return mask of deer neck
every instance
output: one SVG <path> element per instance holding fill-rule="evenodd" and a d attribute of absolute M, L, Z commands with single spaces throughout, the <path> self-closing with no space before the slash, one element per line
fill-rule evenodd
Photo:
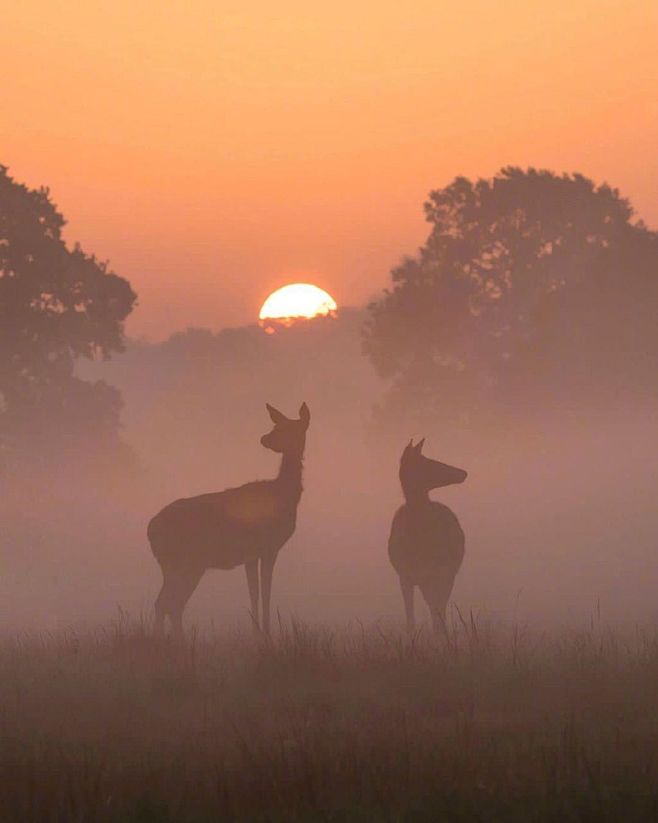
<path fill-rule="evenodd" d="M 279 473 L 275 481 L 283 491 L 286 498 L 296 506 L 300 500 L 303 488 L 302 484 L 303 452 L 297 453 L 284 453 L 282 457 Z"/>
<path fill-rule="evenodd" d="M 415 506 L 420 506 L 430 502 L 429 494 L 429 490 L 408 481 L 401 484 L 405 500 L 408 505 Z"/>

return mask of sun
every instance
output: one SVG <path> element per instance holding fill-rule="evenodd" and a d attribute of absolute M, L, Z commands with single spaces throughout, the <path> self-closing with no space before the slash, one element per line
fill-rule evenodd
<path fill-rule="evenodd" d="M 291 325 L 295 320 L 319 317 L 333 316 L 337 310 L 337 305 L 334 299 L 324 290 L 314 285 L 306 283 L 295 283 L 283 286 L 275 291 L 266 299 L 261 308 L 259 315 L 260 322 L 267 330 L 271 329 L 267 321 L 275 321 L 283 325 Z"/>

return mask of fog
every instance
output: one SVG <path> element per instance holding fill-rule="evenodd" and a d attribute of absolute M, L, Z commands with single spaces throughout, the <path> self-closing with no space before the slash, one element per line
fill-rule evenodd
<path fill-rule="evenodd" d="M 466 533 L 466 556 L 452 598 L 459 610 L 523 624 L 559 624 L 588 620 L 594 613 L 611 622 L 647 621 L 656 617 L 658 514 L 655 506 L 657 421 L 652 406 L 624 396 L 603 407 L 556 397 L 550 407 L 491 417 L 490 422 L 388 419 L 376 413 L 388 390 L 361 352 L 362 311 L 344 310 L 337 320 L 315 320 L 269 336 L 256 326 L 217 332 L 190 330 L 159 344 L 133 341 L 109 362 L 85 364 L 79 373 L 87 379 L 104 379 L 121 390 L 124 399 L 123 439 L 134 451 L 135 464 L 128 473 L 99 472 L 94 482 L 74 469 L 75 460 L 46 476 L 35 470 L 9 485 L 3 499 L 1 596 L 3 605 L 3 631 L 93 625 L 122 611 L 149 619 L 162 576 L 145 537 L 148 520 L 164 505 L 175 499 L 275 476 L 279 460 L 258 441 L 271 427 L 264 404 L 270 402 L 292 417 L 304 400 L 312 410 L 297 531 L 280 553 L 274 572 L 273 616 L 343 624 L 353 621 L 401 624 L 403 612 L 397 580 L 386 555 L 391 516 L 403 500 L 397 474 L 400 453 L 410 437 L 426 437 L 425 454 L 468 471 L 466 483 L 431 494 L 452 508 Z M 244 569 L 206 572 L 186 611 L 185 624 L 222 629 L 250 624 Z"/>

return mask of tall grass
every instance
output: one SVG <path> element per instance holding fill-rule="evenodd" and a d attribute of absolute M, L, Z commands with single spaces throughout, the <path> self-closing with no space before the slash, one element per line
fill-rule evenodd
<path fill-rule="evenodd" d="M 0 820 L 39 821 L 412 821 L 421 820 L 589 821 L 658 819 L 658 635 L 654 630 L 611 631 L 595 621 L 583 630 L 548 634 L 496 627 L 457 613 L 442 638 L 422 632 L 411 638 L 382 626 L 311 627 L 299 622 L 281 623 L 271 642 L 238 635 L 193 635 L 182 645 L 152 639 L 144 625 L 121 617 L 115 625 L 94 632 L 20 637 L 2 640 L 0 652 Z"/>

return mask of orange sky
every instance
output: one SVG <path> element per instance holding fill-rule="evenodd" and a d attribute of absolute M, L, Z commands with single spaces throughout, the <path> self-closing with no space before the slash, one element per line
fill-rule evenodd
<path fill-rule="evenodd" d="M 268 291 L 288 281 L 309 280 L 330 291 L 339 303 L 362 303 L 386 283 L 388 271 L 403 253 L 413 252 L 427 234 L 420 207 L 429 189 L 448 183 L 455 175 L 488 176 L 507 163 L 581 172 L 619 186 L 650 225 L 658 225 L 658 3 L 654 0 L 462 0 L 378 1 L 342 0 L 319 4 L 306 1 L 138 0 L 6 0 L 2 10 L 3 79 L 0 160 L 20 182 L 48 185 L 69 222 L 67 236 L 111 263 L 139 291 L 140 303 L 129 323 L 129 333 L 157 338 L 191 324 L 216 328 L 253 321 Z"/>

